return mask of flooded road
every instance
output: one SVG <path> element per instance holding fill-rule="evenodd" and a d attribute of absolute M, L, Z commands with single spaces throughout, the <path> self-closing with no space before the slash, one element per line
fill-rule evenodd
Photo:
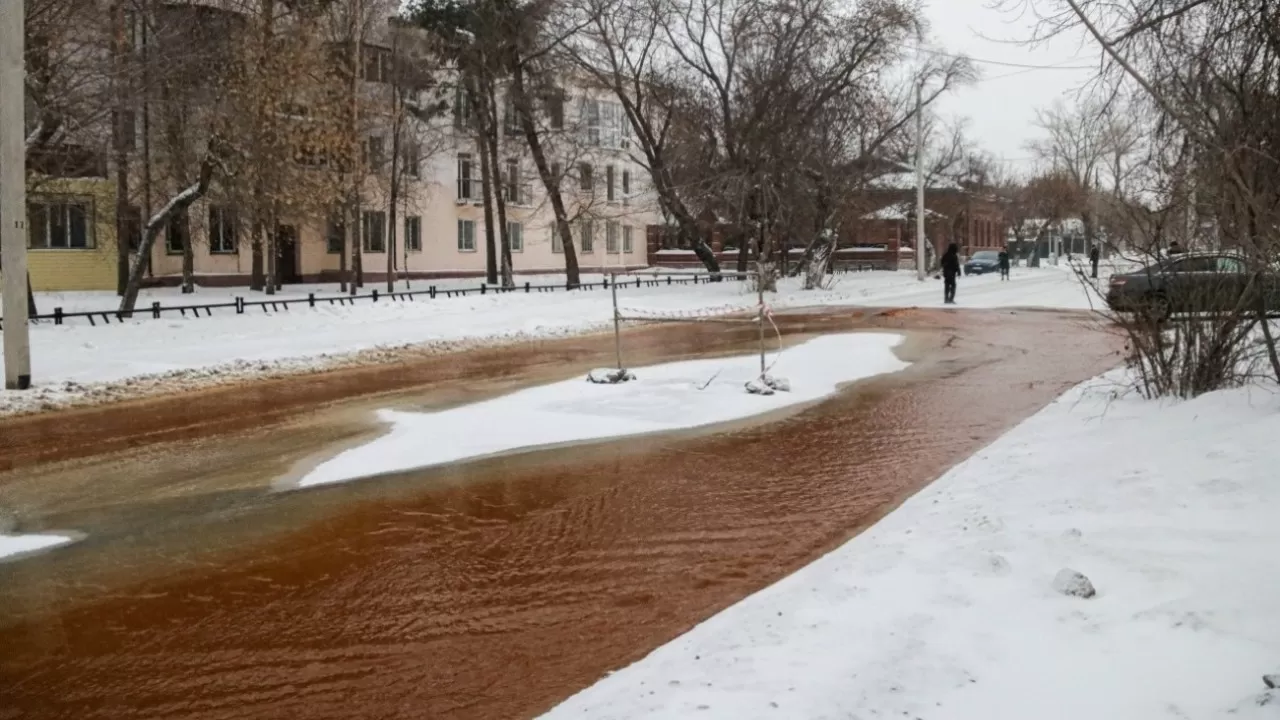
<path fill-rule="evenodd" d="M 849 538 L 912 493 L 1077 382 L 1117 364 L 1114 340 L 1075 315 L 1042 312 L 898 312 L 779 317 L 792 340 L 816 332 L 861 328 L 909 330 L 908 371 L 862 383 L 817 406 L 765 423 L 541 451 L 297 493 L 264 493 L 271 478 L 319 450 L 369 433 L 362 410 L 389 403 L 385 397 L 327 409 L 260 432 L 150 446 L 110 458 L 74 460 L 0 475 L 0 505 L 18 507 L 41 525 L 84 528 L 90 538 L 61 552 L 0 566 L 0 718 L 528 718 Z M 611 338 L 551 342 L 529 350 L 524 363 L 499 355 L 461 391 L 406 393 L 395 402 L 429 408 L 486 397 L 529 383 L 568 377 L 609 357 Z M 636 363 L 743 351 L 754 328 L 680 327 L 653 329 L 628 338 Z"/>

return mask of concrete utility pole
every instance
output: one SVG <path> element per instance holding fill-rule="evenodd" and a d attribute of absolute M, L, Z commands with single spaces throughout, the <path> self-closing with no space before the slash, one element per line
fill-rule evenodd
<path fill-rule="evenodd" d="M 916 216 L 916 249 L 917 277 L 918 281 L 924 281 L 926 276 L 925 237 L 924 170 L 923 137 L 923 119 L 922 92 L 924 80 L 923 75 L 917 84 L 916 93 L 916 182 L 917 189 Z"/>
<path fill-rule="evenodd" d="M 0 0 L 0 283 L 3 287 L 3 325 L 5 389 L 28 389 L 31 381 L 28 316 L 28 293 L 26 216 L 24 112 L 24 50 L 25 0 Z"/>

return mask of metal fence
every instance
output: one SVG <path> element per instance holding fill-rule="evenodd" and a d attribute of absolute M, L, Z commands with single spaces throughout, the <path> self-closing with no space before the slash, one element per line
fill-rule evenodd
<path fill-rule="evenodd" d="M 433 285 L 423 290 L 380 292 L 376 289 L 366 293 L 322 295 L 310 293 L 305 297 L 275 298 L 268 296 L 258 300 L 248 300 L 238 296 L 229 301 L 211 303 L 166 305 L 159 301 L 136 307 L 132 313 L 122 313 L 118 309 L 66 312 L 59 306 L 51 313 L 33 315 L 29 320 L 34 323 L 49 322 L 59 326 L 73 320 L 87 321 L 93 326 L 124 322 L 133 319 L 160 319 L 166 315 L 198 318 L 212 316 L 214 310 L 233 309 L 238 316 L 260 307 L 263 313 L 287 311 L 294 307 L 314 308 L 320 305 L 354 305 L 359 302 L 408 302 L 475 295 L 569 291 L 607 290 L 612 287 L 633 288 L 707 284 L 718 281 L 741 281 L 748 275 L 726 272 L 718 275 L 707 273 L 683 273 L 662 275 L 624 276 L 605 276 L 602 281 L 582 283 L 573 288 L 565 284 L 535 284 L 528 282 L 508 288 L 482 283 L 474 287 L 439 288 Z M 4 319 L 0 318 L 0 329 Z"/>

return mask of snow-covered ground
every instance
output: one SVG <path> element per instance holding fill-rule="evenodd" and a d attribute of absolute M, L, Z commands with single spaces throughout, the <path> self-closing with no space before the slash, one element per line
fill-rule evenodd
<path fill-rule="evenodd" d="M 396 358 L 393 349 L 409 346 L 444 351 L 475 346 L 590 332 L 607 328 L 613 315 L 609 292 L 590 291 L 470 296 L 408 302 L 368 301 L 353 305 L 324 305 L 268 312 L 252 307 L 242 316 L 231 310 L 215 311 L 212 317 L 143 318 L 94 328 L 82 322 L 33 326 L 31 334 L 34 391 L 0 391 L 0 414 L 35 410 L 205 385 L 242 377 L 305 371 L 350 362 L 377 362 Z M 942 295 L 941 281 L 917 282 L 911 272 L 885 272 L 840 274 L 827 290 L 801 291 L 798 279 L 786 279 L 768 301 L 775 309 L 827 305 L 939 306 Z M 959 307 L 995 307 L 1090 308 L 1092 300 L 1073 276 L 1059 269 L 1017 270 L 1011 283 L 989 276 L 960 279 Z M 728 282 L 698 285 L 627 288 L 618 291 L 623 312 L 630 317 L 695 317 L 738 312 L 754 308 L 757 301 L 744 282 Z M 110 294 L 67 293 L 56 299 L 65 309 L 112 307 Z M 224 300 L 244 290 L 203 289 L 194 297 L 201 302 Z M 192 299 L 165 288 L 143 298 L 148 305 L 153 297 L 168 305 Z M 294 296 L 328 288 L 303 287 L 293 290 Z M 48 308 L 53 299 L 41 296 L 38 301 Z"/>
<path fill-rule="evenodd" d="M 1119 372 L 1078 387 L 938 480 L 865 533 L 787 578 L 723 611 L 634 665 L 608 676 L 547 714 L 547 720 L 675 718 L 923 718 L 929 720 L 1131 720 L 1280 717 L 1280 691 L 1267 691 L 1261 676 L 1280 672 L 1280 521 L 1279 451 L 1280 395 L 1258 387 L 1212 393 L 1190 401 L 1162 403 L 1115 397 Z M 1088 599 L 1057 594 L 1052 579 L 1066 567 L 1090 577 L 1098 595 Z"/>
<path fill-rule="evenodd" d="M 0 534 L 0 561 L 31 553 L 49 549 L 72 542 L 75 538 L 66 535 L 50 534 Z"/>
<path fill-rule="evenodd" d="M 668 363 L 634 369 L 636 380 L 616 385 L 593 384 L 580 379 L 543 385 L 483 402 L 430 413 L 383 410 L 378 414 L 390 431 L 371 442 L 343 452 L 310 471 L 297 483 L 303 487 L 330 483 L 478 457 L 523 448 L 690 428 L 740 419 L 820 399 L 835 392 L 841 384 L 907 367 L 892 351 L 902 338 L 895 334 L 853 333 L 819 337 L 767 356 L 770 375 L 788 379 L 792 390 L 768 396 L 748 394 L 743 386 L 760 375 L 759 355 Z"/>

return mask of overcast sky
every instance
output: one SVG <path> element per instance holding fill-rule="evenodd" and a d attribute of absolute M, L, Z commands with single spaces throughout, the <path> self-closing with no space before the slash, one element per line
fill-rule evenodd
<path fill-rule="evenodd" d="M 1021 40 L 1031 37 L 1031 20 L 988 8 L 989 0 L 924 0 L 936 49 L 969 55 L 983 75 L 977 83 L 955 91 L 940 101 L 937 112 L 945 118 L 969 117 L 967 133 L 977 145 L 1021 170 L 1030 170 L 1035 165 L 1025 145 L 1040 133 L 1035 123 L 1035 109 L 1051 106 L 1057 98 L 1072 103 L 1075 92 L 1091 77 L 1091 70 L 1055 69 L 1029 69 L 1000 65 L 982 60 L 1019 65 L 1048 66 L 1096 66 L 1098 62 L 1097 46 L 1083 43 L 1079 38 L 1060 38 L 1045 46 L 1030 48 L 1004 41 Z"/>

